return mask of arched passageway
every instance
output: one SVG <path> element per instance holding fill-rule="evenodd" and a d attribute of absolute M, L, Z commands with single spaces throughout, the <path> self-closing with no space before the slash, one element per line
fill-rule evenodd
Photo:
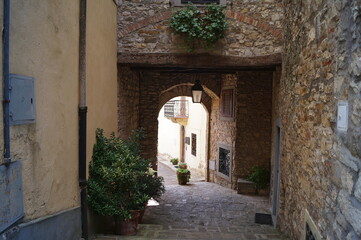
<path fill-rule="evenodd" d="M 159 170 L 159 174 L 162 175 L 161 170 L 164 166 L 161 162 L 158 169 L 157 153 L 158 133 L 158 115 L 161 108 L 168 101 L 177 96 L 191 96 L 191 87 L 197 78 L 205 89 L 204 97 L 202 101 L 204 107 L 208 113 L 208 134 L 206 142 L 206 181 L 216 183 L 229 189 L 239 189 L 238 180 L 247 177 L 254 166 L 263 166 L 270 169 L 272 154 L 271 148 L 272 142 L 272 132 L 273 112 L 277 110 L 273 103 L 272 93 L 277 89 L 280 69 L 270 66 L 262 68 L 219 68 L 205 67 L 201 69 L 169 67 L 151 66 L 142 67 L 137 65 L 118 64 L 119 106 L 119 136 L 124 137 L 130 134 L 131 130 L 140 127 L 144 127 L 148 135 L 142 143 L 142 153 L 144 157 L 152 160 L 154 168 Z M 208 197 L 217 200 L 217 196 L 201 195 L 193 195 L 187 191 L 183 193 L 192 196 L 200 201 L 184 200 L 196 208 L 203 203 L 198 199 L 205 199 L 204 204 L 207 205 Z M 167 199 L 177 202 L 176 196 L 166 194 L 163 202 L 158 209 L 166 209 L 171 214 L 175 214 Z M 225 214 L 229 214 L 229 218 L 237 222 L 239 211 L 225 213 L 214 208 L 220 215 L 214 218 L 221 219 Z M 202 192 L 195 184 L 188 191 Z M 241 205 L 248 206 L 243 200 L 254 201 L 248 197 L 241 199 Z M 253 219 L 249 224 L 253 224 L 254 212 L 246 216 Z M 202 187 L 211 189 L 215 185 L 202 185 Z M 180 209 L 189 207 L 184 205 L 179 205 Z M 232 204 L 226 202 L 224 203 L 232 208 Z M 160 214 L 157 209 L 153 216 Z M 174 187 L 169 190 L 180 191 Z M 230 190 L 235 196 L 239 200 L 235 192 Z M 173 174 L 173 184 L 176 178 Z M 194 220 L 199 223 L 204 220 Z M 229 197 L 226 193 L 223 197 Z M 251 211 L 257 211 L 256 207 Z M 193 182 L 197 184 L 201 182 Z"/>
<path fill-rule="evenodd" d="M 128 90 L 126 95 L 122 94 L 119 95 L 119 101 L 121 104 L 119 107 L 119 119 L 123 119 L 122 116 L 129 121 L 119 120 L 119 134 L 124 137 L 129 136 L 131 130 L 137 127 L 141 127 L 145 128 L 147 136 L 141 145 L 145 146 L 142 152 L 144 158 L 152 159 L 153 167 L 157 169 L 157 153 L 158 131 L 158 114 L 162 106 L 170 99 L 177 96 L 191 96 L 191 87 L 194 83 L 196 77 L 200 80 L 203 86 L 206 90 L 203 99 L 203 104 L 210 113 L 213 99 L 217 100 L 220 92 L 221 80 L 220 74 L 210 74 L 204 73 L 200 74 L 178 73 L 169 73 L 147 72 L 136 73 L 126 68 L 121 68 L 120 72 L 124 77 L 120 84 L 122 89 Z"/>
<path fill-rule="evenodd" d="M 207 155 L 209 151 L 208 147 L 209 137 L 209 115 L 204 104 L 192 103 L 192 98 L 183 96 L 173 98 L 163 105 L 159 113 L 158 120 L 158 162 L 162 162 L 171 167 L 177 167 L 170 164 L 170 159 L 176 159 L 180 162 L 187 163 L 188 168 L 191 172 L 192 179 L 202 180 L 206 180 L 208 167 L 207 162 Z"/>
<path fill-rule="evenodd" d="M 119 136 L 124 137 L 129 135 L 132 129 L 140 127 L 146 128 L 147 138 L 142 143 L 142 153 L 144 157 L 152 160 L 154 169 L 157 169 L 158 115 L 160 109 L 167 101 L 177 96 L 191 96 L 191 87 L 198 78 L 205 89 L 203 104 L 209 114 L 207 157 L 207 172 L 206 180 L 217 183 L 230 188 L 237 189 L 238 179 L 247 177 L 254 166 L 261 166 L 270 169 L 271 165 L 272 121 L 272 111 L 277 110 L 272 105 L 273 82 L 278 80 L 278 75 L 274 74 L 275 68 L 270 67 L 262 69 L 237 70 L 205 68 L 199 71 L 191 70 L 187 71 L 176 69 L 172 70 L 160 68 L 142 68 L 119 65 Z"/>

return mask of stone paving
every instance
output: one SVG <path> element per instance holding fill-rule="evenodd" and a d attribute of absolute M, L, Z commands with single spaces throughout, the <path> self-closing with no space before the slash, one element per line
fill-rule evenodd
<path fill-rule="evenodd" d="M 155 239 L 196 239 L 200 240 L 205 239 L 217 239 L 215 240 L 230 239 L 248 240 L 257 239 L 284 239 L 273 226 L 254 224 L 254 216 L 256 212 L 263 213 L 269 213 L 270 206 L 267 198 L 263 197 L 239 195 L 234 191 L 212 183 L 191 180 L 190 184 L 183 186 L 177 184 L 176 176 L 174 171 L 164 164 L 159 163 L 159 175 L 165 177 L 166 192 L 160 200 L 158 206 L 148 207 L 143 219 L 143 224 L 139 224 L 139 231 L 137 236 L 126 237 L 122 236 L 97 236 L 96 240 L 114 240 L 127 239 L 132 240 Z"/>

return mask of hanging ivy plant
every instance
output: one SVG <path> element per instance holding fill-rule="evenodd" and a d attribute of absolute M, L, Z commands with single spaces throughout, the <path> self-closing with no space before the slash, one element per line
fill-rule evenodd
<path fill-rule="evenodd" d="M 226 29 L 228 25 L 224 12 L 225 6 L 220 6 L 213 4 L 209 5 L 202 11 L 198 8 L 191 4 L 190 4 L 185 8 L 176 12 L 172 17 L 170 21 L 170 27 L 175 33 L 183 36 L 185 43 L 188 47 L 191 52 L 198 46 L 202 47 L 209 48 L 213 47 L 218 40 L 224 38 Z"/>

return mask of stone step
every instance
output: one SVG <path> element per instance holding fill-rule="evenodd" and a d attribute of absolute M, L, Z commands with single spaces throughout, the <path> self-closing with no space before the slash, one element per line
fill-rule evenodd
<path fill-rule="evenodd" d="M 127 239 L 131 240 L 156 239 L 167 239 L 171 240 L 190 239 L 204 240 L 209 239 L 219 240 L 226 239 L 248 240 L 259 239 L 280 240 L 286 239 L 281 237 L 277 230 L 270 226 L 263 225 L 242 227 L 242 226 L 219 227 L 199 226 L 190 227 L 184 226 L 178 226 L 170 225 L 166 226 L 162 225 L 144 224 L 140 224 L 138 232 L 136 236 L 127 236 L 105 235 L 100 235 L 96 236 L 95 240 L 116 240 Z"/>

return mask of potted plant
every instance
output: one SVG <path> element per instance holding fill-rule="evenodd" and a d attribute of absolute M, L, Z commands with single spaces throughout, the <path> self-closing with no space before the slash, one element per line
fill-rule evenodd
<path fill-rule="evenodd" d="M 129 235 L 136 235 L 139 212 L 143 209 L 145 204 L 151 197 L 149 182 L 145 183 L 144 179 L 153 179 L 149 171 L 150 161 L 140 157 L 140 149 L 139 142 L 140 138 L 144 136 L 142 130 L 135 131 L 131 137 L 127 140 L 120 139 L 111 134 L 110 138 L 106 138 L 101 129 L 97 129 L 96 136 L 96 143 L 94 146 L 92 159 L 89 170 L 90 175 L 88 182 L 88 203 L 92 210 L 97 214 L 103 216 L 112 216 L 116 234 Z M 158 183 L 162 183 L 161 179 L 154 178 Z"/>
<path fill-rule="evenodd" d="M 178 168 L 176 172 L 177 176 L 178 182 L 180 185 L 186 185 L 190 178 L 191 173 L 190 172 L 187 168 L 187 164 L 185 163 L 180 163 Z"/>
<path fill-rule="evenodd" d="M 184 37 L 184 41 L 187 46 L 189 51 L 192 51 L 198 46 L 206 48 L 210 48 L 214 46 L 218 40 L 224 38 L 225 34 L 228 24 L 226 21 L 226 17 L 224 13 L 225 6 L 220 6 L 213 4 L 209 5 L 203 9 L 198 8 L 191 4 L 190 3 L 187 7 L 174 13 L 170 21 L 170 27 L 175 33 L 180 35 Z"/>
<path fill-rule="evenodd" d="M 253 182 L 255 192 L 258 196 L 260 190 L 267 188 L 269 184 L 270 178 L 270 173 L 268 169 L 264 167 L 260 166 L 256 166 L 252 168 L 251 173 L 248 177 L 247 180 Z"/>
<path fill-rule="evenodd" d="M 174 165 L 177 165 L 179 161 L 178 158 L 173 158 L 171 160 L 170 158 L 170 162 Z"/>

